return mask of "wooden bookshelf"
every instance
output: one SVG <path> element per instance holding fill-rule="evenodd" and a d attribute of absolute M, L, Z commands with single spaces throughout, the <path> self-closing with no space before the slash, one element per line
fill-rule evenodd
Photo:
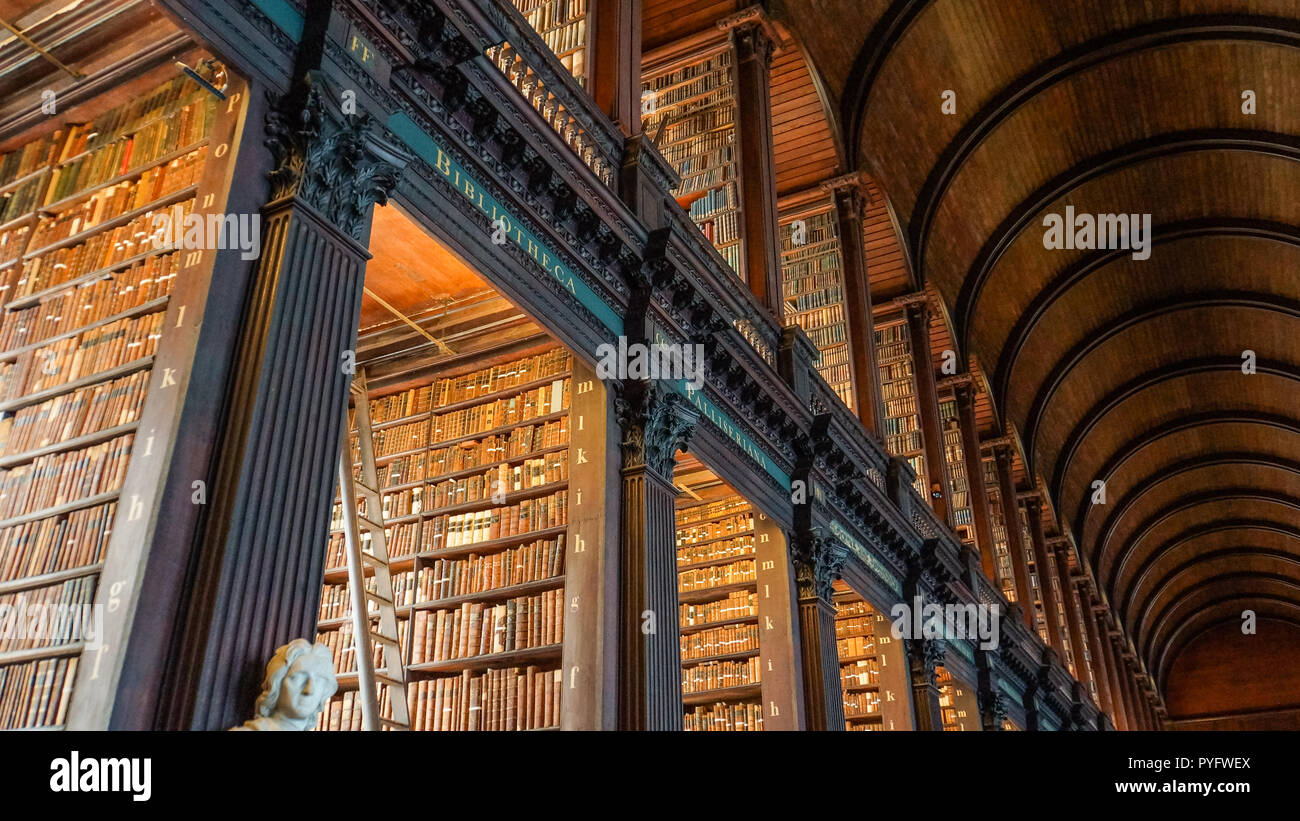
<path fill-rule="evenodd" d="M 756 559 L 754 552 L 755 521 L 752 506 L 737 494 L 683 505 L 676 512 L 680 644 L 683 673 L 684 726 L 687 731 L 720 730 L 763 730 L 763 722 Z"/>
<path fill-rule="evenodd" d="M 940 422 L 943 433 L 943 449 L 948 468 L 951 494 L 950 507 L 954 530 L 962 541 L 974 548 L 976 540 L 969 479 L 965 457 L 956 401 L 949 397 L 941 400 L 939 406 Z"/>
<path fill-rule="evenodd" d="M 874 332 L 880 381 L 883 423 L 882 434 L 889 454 L 907 459 L 916 475 L 914 486 L 918 494 L 930 503 L 929 482 L 919 408 L 916 378 L 916 365 L 906 322 L 901 316 L 877 322 Z"/>
<path fill-rule="evenodd" d="M 586 76 L 588 40 L 588 27 L 587 20 L 588 0 L 510 0 L 565 67 L 582 85 L 586 86 Z"/>
<path fill-rule="evenodd" d="M 1017 601 L 1017 590 L 1015 580 L 1014 569 L 1009 550 L 1009 544 L 995 460 L 991 455 L 981 459 L 989 505 L 990 525 L 994 546 L 996 581 L 999 585 L 1003 594 L 1009 602 Z"/>
<path fill-rule="evenodd" d="M 838 229 L 838 217 L 834 201 L 828 197 L 824 201 L 782 215 L 780 228 L 784 320 L 802 326 L 821 355 L 816 365 L 818 371 L 850 410 L 855 410 L 853 375 L 846 311 L 843 251 Z"/>
<path fill-rule="evenodd" d="M 568 529 L 572 355 L 557 346 L 541 353 L 439 377 L 433 381 L 370 398 L 381 493 L 408 684 L 408 701 L 414 730 L 519 730 L 558 728 L 561 722 L 560 661 L 565 642 L 564 615 Z M 342 504 L 336 500 L 317 639 L 341 648 L 335 657 L 338 674 L 355 676 L 356 664 L 351 651 L 348 586 L 342 548 Z M 336 694 L 317 729 L 360 729 L 359 707 L 346 691 Z"/>
<path fill-rule="evenodd" d="M 177 331 L 172 302 L 193 302 L 191 316 L 201 316 L 204 270 L 180 260 L 184 252 L 155 245 L 153 215 L 176 204 L 188 215 L 200 197 L 219 210 L 238 105 L 220 113 L 216 98 L 184 75 L 174 74 L 150 90 L 82 122 L 68 123 L 0 157 L 0 492 L 0 603 L 15 597 L 52 606 L 101 606 L 100 576 L 111 576 L 125 591 L 141 560 L 143 513 L 161 481 L 158 457 L 171 408 L 154 394 L 162 388 L 155 365 L 164 355 L 179 365 L 190 329 Z M 85 714 L 106 715 L 117 673 L 117 637 L 101 635 L 94 648 L 73 634 L 54 639 L 16 638 L 0 645 L 0 728 L 60 728 L 70 723 L 74 704 Z M 112 630 L 129 624 L 133 604 L 120 597 Z M 223 160 L 210 160 L 209 145 L 221 140 Z M 119 503 L 129 515 L 118 521 Z"/>
<path fill-rule="evenodd" d="M 906 667 L 897 643 L 890 633 L 891 625 L 888 619 L 842 582 L 836 582 L 834 595 L 836 638 L 846 729 L 852 731 L 910 730 L 912 725 Z"/>
<path fill-rule="evenodd" d="M 664 158 L 678 171 L 682 181 L 675 196 L 737 275 L 745 280 L 739 175 L 740 171 L 737 135 L 736 62 L 734 50 L 728 43 L 708 51 L 649 70 L 642 76 L 643 130 L 652 137 Z"/>
<path fill-rule="evenodd" d="M 1037 633 L 1044 644 L 1051 646 L 1047 628 L 1046 613 L 1040 587 L 1043 577 L 1036 563 L 1032 548 L 1032 541 L 1024 507 L 1017 503 L 1017 514 L 1021 535 L 1021 543 L 1024 547 L 1025 553 L 1024 561 L 1029 582 L 1030 593 L 1033 598 L 1034 621 Z"/>
<path fill-rule="evenodd" d="M 967 731 L 975 727 L 969 726 L 972 721 L 978 721 L 978 716 L 970 713 L 965 702 L 969 693 L 969 689 L 953 678 L 946 668 L 939 666 L 936 677 L 940 692 L 940 708 L 943 732 Z"/>

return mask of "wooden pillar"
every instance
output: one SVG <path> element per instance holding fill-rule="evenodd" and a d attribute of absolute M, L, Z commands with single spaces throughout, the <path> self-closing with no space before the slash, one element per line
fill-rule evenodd
<path fill-rule="evenodd" d="M 1111 636 L 1115 649 L 1120 679 L 1120 687 L 1127 719 L 1130 730 L 1141 730 L 1142 719 L 1137 710 L 1137 704 L 1134 695 L 1132 674 L 1128 659 L 1124 656 L 1124 647 L 1122 641 L 1122 637 L 1116 634 Z"/>
<path fill-rule="evenodd" d="M 1078 585 L 1074 587 L 1079 619 L 1085 632 L 1091 657 L 1092 671 L 1100 709 L 1111 716 L 1113 724 L 1118 727 L 1118 721 L 1112 698 L 1108 671 L 1109 666 L 1104 649 L 1099 638 L 1089 590 L 1086 587 L 1087 582 L 1081 579 Z"/>
<path fill-rule="evenodd" d="M 956 382 L 953 386 L 967 477 L 968 490 L 981 566 L 986 577 L 997 586 L 996 559 L 988 495 L 985 480 L 974 407 L 975 387 L 972 375 L 968 373 L 961 375 L 965 379 Z"/>
<path fill-rule="evenodd" d="M 625 135 L 632 136 L 641 133 L 641 104 L 640 100 L 641 78 L 642 0 L 591 0 L 588 10 L 588 53 L 587 87 L 594 101 L 619 127 Z"/>
<path fill-rule="evenodd" d="M 883 428 L 883 410 L 879 387 L 879 371 L 877 366 L 871 293 L 864 244 L 863 217 L 868 195 L 864 178 L 859 172 L 822 183 L 821 188 L 834 196 L 842 252 L 846 319 L 857 412 L 860 420 L 870 433 L 879 437 Z"/>
<path fill-rule="evenodd" d="M 1066 628 L 1069 632 L 1071 648 L 1074 654 L 1076 679 L 1087 687 L 1091 685 L 1095 686 L 1095 680 L 1092 668 L 1093 662 L 1086 633 L 1080 618 L 1077 592 L 1070 573 L 1069 552 L 1068 542 L 1059 538 L 1054 547 L 1056 573 L 1065 611 Z"/>
<path fill-rule="evenodd" d="M 998 477 L 1000 497 L 1007 536 L 1008 550 L 1011 556 L 1017 600 L 1024 620 L 1030 631 L 1036 633 L 1033 598 L 1029 583 L 1019 517 L 1017 499 L 1012 470 L 1012 453 L 1009 444 L 998 444 L 993 448 Z"/>
<path fill-rule="evenodd" d="M 751 290 L 780 323 L 783 315 L 778 217 L 774 162 L 770 84 L 770 71 L 776 36 L 765 14 L 759 6 L 752 7 L 717 22 L 717 27 L 730 32 L 736 58 L 736 135 L 739 145 L 739 177 L 745 274 Z"/>
<path fill-rule="evenodd" d="M 915 723 L 914 729 L 918 731 L 943 731 L 939 686 L 937 682 L 937 669 L 943 662 L 943 653 L 940 640 L 908 639 L 904 643 L 906 650 L 912 692 L 913 712 Z"/>
<path fill-rule="evenodd" d="M 1028 520 L 1032 550 L 1038 574 L 1040 592 L 1049 642 L 1065 665 L 1067 657 L 1066 652 L 1065 629 L 1060 620 L 1060 610 L 1056 589 L 1052 583 L 1054 574 L 1048 554 L 1045 535 L 1041 520 L 1042 512 L 1042 502 L 1040 497 L 1032 495 L 1025 500 L 1026 516 Z"/>
<path fill-rule="evenodd" d="M 1100 637 L 1100 644 L 1104 653 L 1108 669 L 1108 684 L 1114 710 L 1113 716 L 1116 720 L 1117 729 L 1127 730 L 1131 729 L 1131 718 L 1128 712 L 1122 684 L 1122 670 L 1119 657 L 1109 631 L 1104 605 L 1098 603 L 1093 614 Z"/>
<path fill-rule="evenodd" d="M 677 588 L 675 502 L 678 492 L 672 481 L 676 451 L 685 449 L 699 414 L 684 399 L 659 382 L 627 381 L 614 404 L 622 434 L 622 499 L 619 571 L 618 727 L 625 730 L 681 730 L 683 722 Z"/>
<path fill-rule="evenodd" d="M 320 74 L 308 69 L 268 116 L 266 127 L 274 165 L 269 203 L 262 208 L 262 245 L 241 327 L 216 473 L 210 488 L 205 530 L 195 561 L 159 726 L 211 730 L 226 729 L 250 717 L 267 661 L 278 647 L 292 639 L 314 636 L 340 440 L 351 375 L 342 365 L 355 348 L 373 204 L 385 201 L 408 157 L 372 134 L 366 116 L 341 116 L 341 105 Z"/>
<path fill-rule="evenodd" d="M 798 611 L 805 712 L 808 730 L 845 731 L 845 719 L 835 627 L 835 611 L 832 586 L 848 556 L 848 550 L 836 540 L 820 533 L 808 533 L 801 538 L 791 556 L 794 567 L 798 596 Z"/>
<path fill-rule="evenodd" d="M 921 425 L 929 487 L 927 499 L 939 519 L 951 525 L 950 501 L 951 497 L 939 412 L 937 388 L 932 363 L 929 329 L 929 299 L 923 292 L 900 300 L 905 306 L 905 313 L 911 344 L 917 388 L 916 398 Z"/>

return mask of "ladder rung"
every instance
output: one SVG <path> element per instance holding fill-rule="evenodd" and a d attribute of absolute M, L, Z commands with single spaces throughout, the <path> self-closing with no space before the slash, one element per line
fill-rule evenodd
<path fill-rule="evenodd" d="M 406 683 L 400 679 L 395 678 L 382 671 L 377 670 L 375 674 L 375 679 L 380 682 L 389 686 L 404 688 Z"/>
<path fill-rule="evenodd" d="M 359 491 L 363 491 L 370 494 L 378 494 L 378 490 L 370 487 L 359 481 L 354 481 L 355 486 Z"/>
<path fill-rule="evenodd" d="M 393 608 L 393 601 L 374 592 L 368 590 L 364 592 L 368 599 L 388 608 Z"/>
<path fill-rule="evenodd" d="M 381 522 L 377 522 L 364 515 L 358 514 L 358 519 L 361 524 L 368 527 L 373 531 L 384 532 L 385 527 Z"/>
<path fill-rule="evenodd" d="M 371 639 L 391 646 L 400 646 L 397 638 L 381 633 L 376 630 L 370 633 Z"/>
<path fill-rule="evenodd" d="M 389 718 L 380 718 L 381 726 L 387 727 L 396 730 L 409 730 L 409 725 Z"/>

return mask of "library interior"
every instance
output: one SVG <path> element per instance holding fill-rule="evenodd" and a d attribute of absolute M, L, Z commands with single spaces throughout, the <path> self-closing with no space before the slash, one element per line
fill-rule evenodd
<path fill-rule="evenodd" d="M 294 638 L 328 648 L 336 679 L 310 723 L 317 730 L 995 731 L 1300 729 L 1300 660 L 1300 124 L 1300 10 L 1285 2 L 1048 3 L 1014 0 L 3 0 L 0 39 L 0 730 L 228 730 L 255 716 L 269 660 Z M 610 350 L 699 351 L 696 375 L 602 371 Z M 921 606 L 981 615 L 981 631 L 900 632 Z M 1064 242 L 1049 243 L 1043 229 L 1066 212 Z"/>

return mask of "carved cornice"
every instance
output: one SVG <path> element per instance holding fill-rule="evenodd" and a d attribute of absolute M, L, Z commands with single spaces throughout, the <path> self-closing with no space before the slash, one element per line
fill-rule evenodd
<path fill-rule="evenodd" d="M 299 86 L 274 103 L 267 116 L 265 141 L 273 156 L 274 167 L 270 174 L 272 203 L 291 197 L 309 205 L 351 238 L 360 242 L 374 204 L 385 204 L 410 156 L 397 147 L 392 140 L 371 135 L 372 122 L 366 114 L 344 115 L 327 95 L 322 74 L 310 71 Z"/>
<path fill-rule="evenodd" d="M 978 382 L 970 372 L 965 372 L 946 376 L 936 380 L 936 387 L 938 391 L 950 390 L 955 390 L 960 387 L 968 387 L 974 392 L 978 392 Z"/>
<path fill-rule="evenodd" d="M 660 381 L 626 381 L 615 385 L 614 409 L 621 429 L 622 466 L 625 470 L 643 468 L 649 469 L 665 481 L 671 482 L 676 451 L 687 449 L 691 435 L 701 415 L 681 395 L 670 390 Z"/>
<path fill-rule="evenodd" d="M 822 533 L 812 532 L 797 541 L 790 557 L 794 564 L 799 600 L 819 599 L 829 604 L 833 595 L 833 582 L 839 577 L 850 551 L 837 539 Z"/>

